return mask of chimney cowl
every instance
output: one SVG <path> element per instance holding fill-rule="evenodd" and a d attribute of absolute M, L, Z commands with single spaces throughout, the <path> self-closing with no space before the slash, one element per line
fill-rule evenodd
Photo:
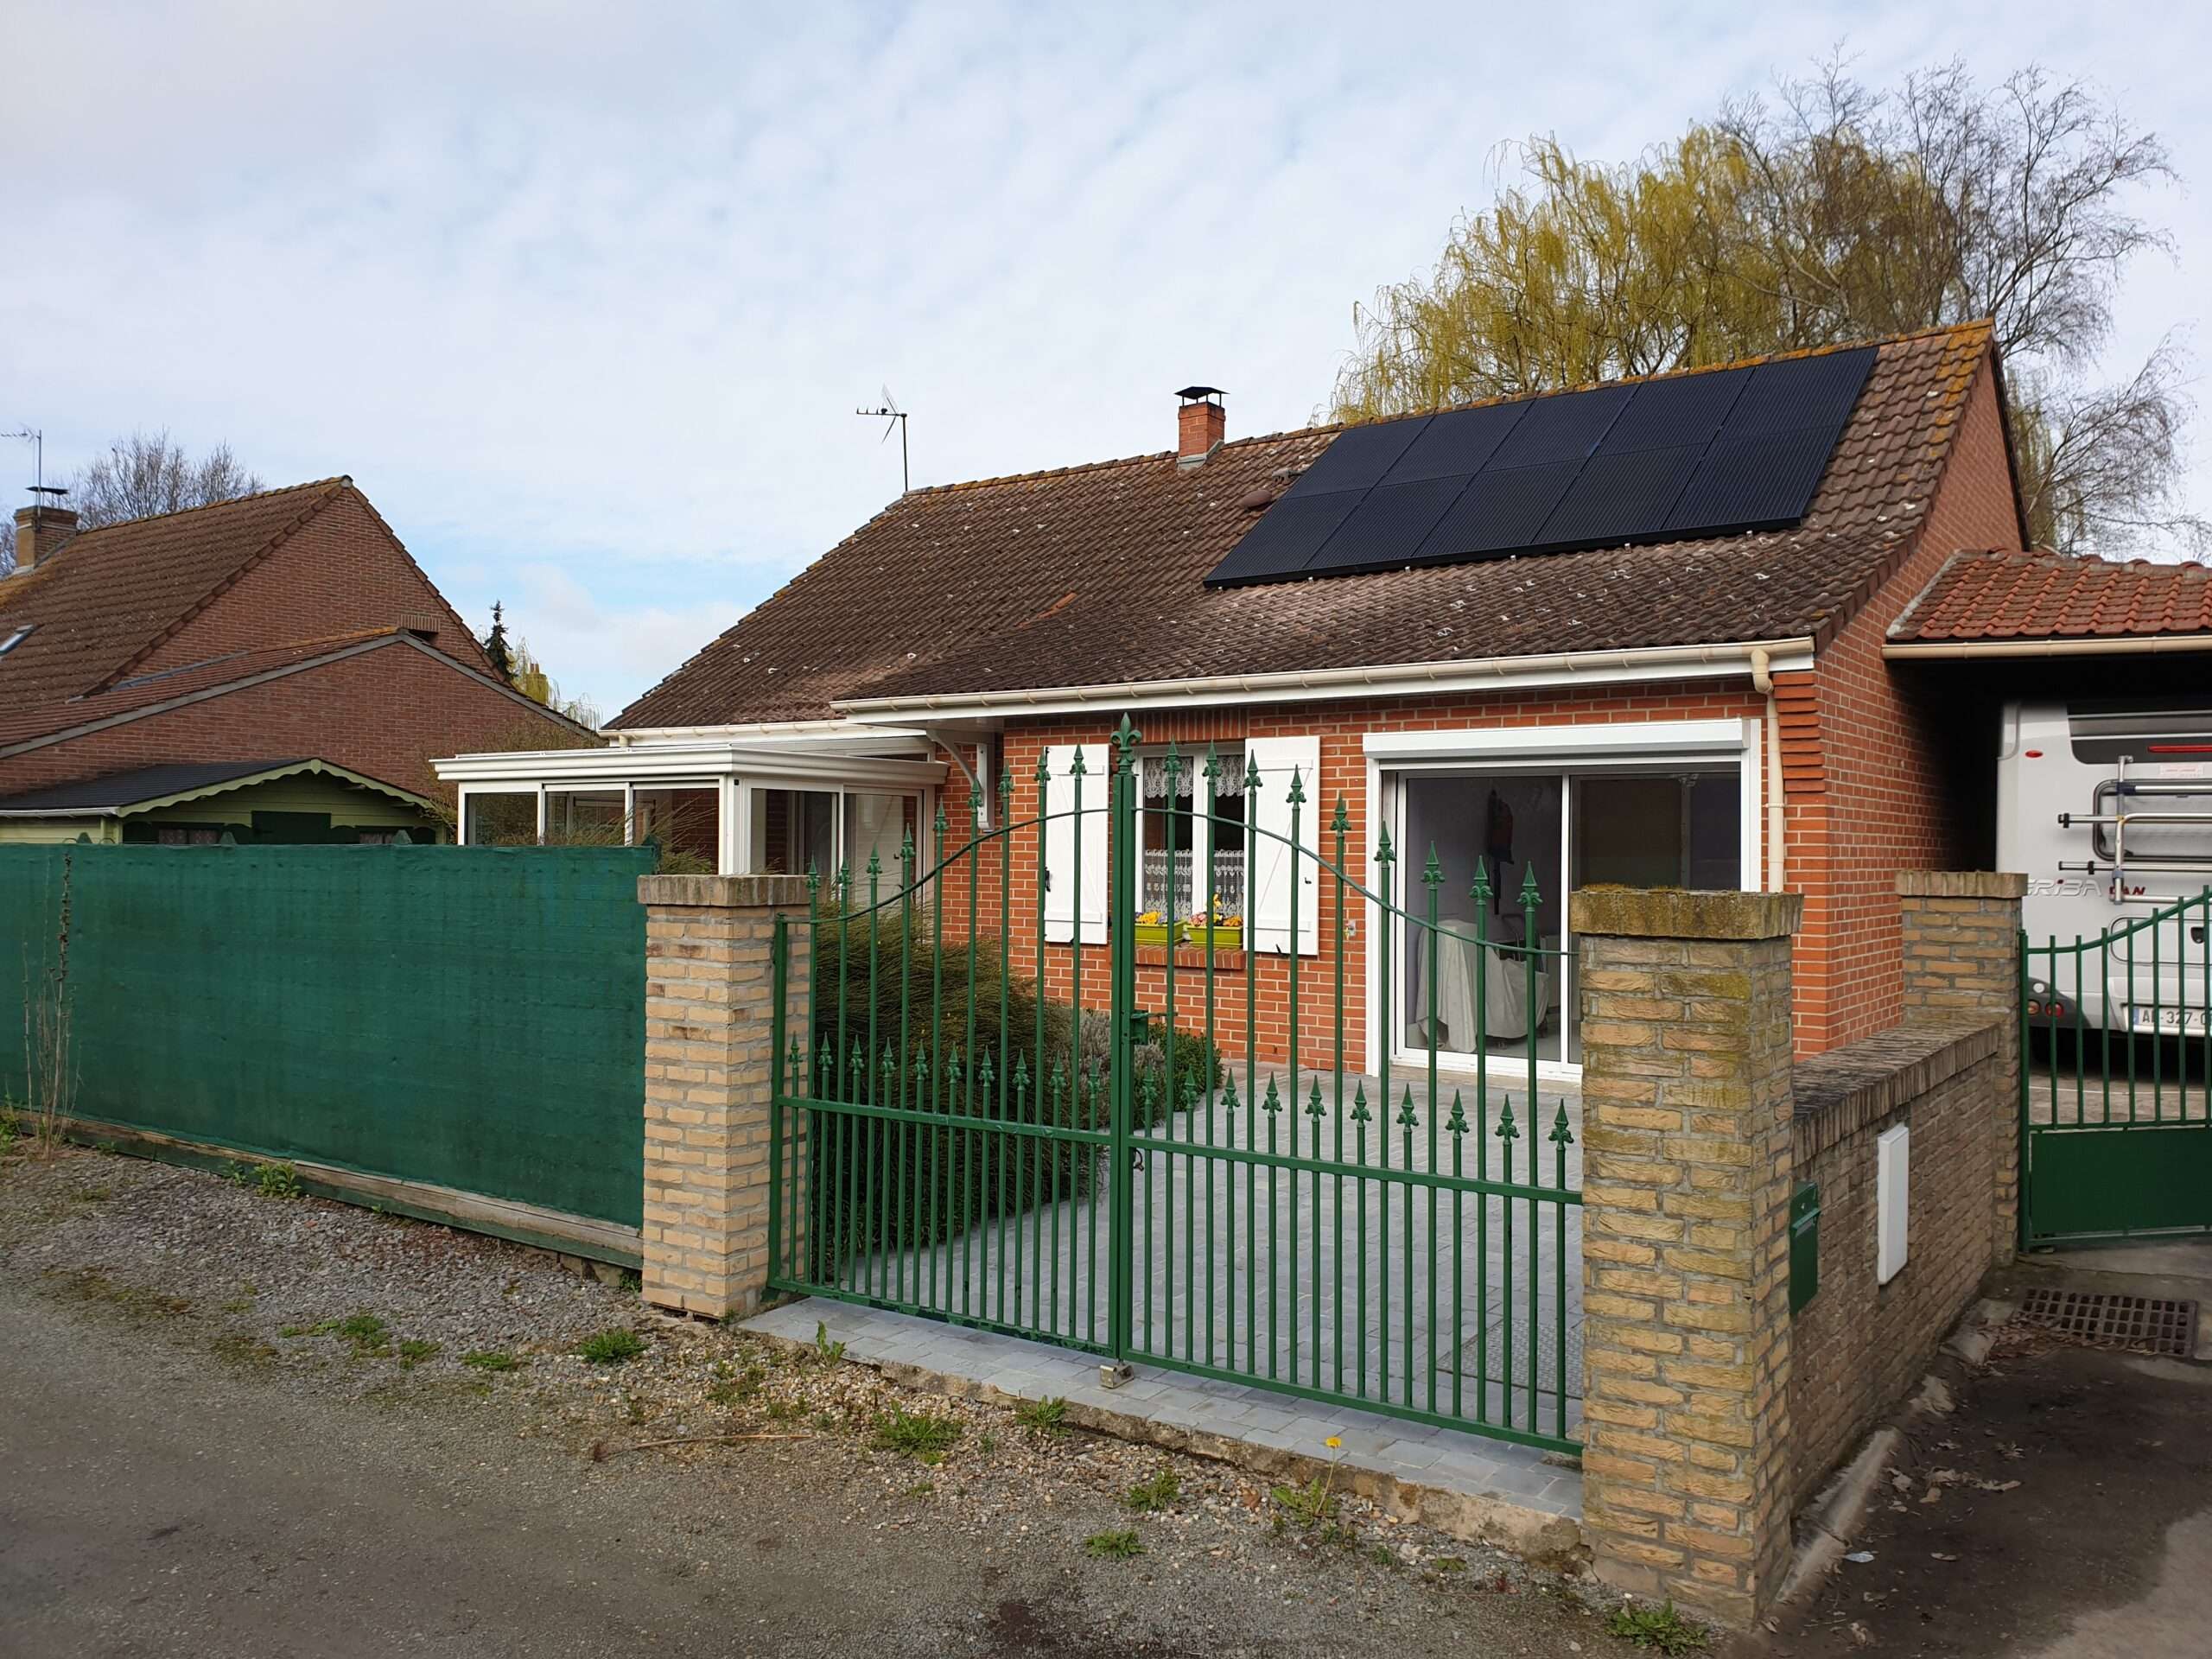
<path fill-rule="evenodd" d="M 76 535 L 79 517 L 73 510 L 42 501 L 17 510 L 15 515 L 16 539 L 15 556 L 16 574 L 27 573 L 55 556 Z M 58 489 L 48 493 L 59 494 Z"/>
<path fill-rule="evenodd" d="M 1194 385 L 1179 390 L 1177 459 L 1179 467 L 1194 467 L 1202 464 L 1225 438 L 1225 411 L 1221 401 L 1225 393 L 1217 387 Z"/>

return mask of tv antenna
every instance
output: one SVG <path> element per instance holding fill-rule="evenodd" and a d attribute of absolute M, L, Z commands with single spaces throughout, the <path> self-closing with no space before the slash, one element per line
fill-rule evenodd
<path fill-rule="evenodd" d="M 894 425 L 901 438 L 902 493 L 911 493 L 911 486 L 906 432 L 907 413 L 899 410 L 887 386 L 881 389 L 882 406 L 874 409 L 856 408 L 855 414 L 866 417 L 886 418 L 887 423 L 880 442 L 887 442 Z"/>
<path fill-rule="evenodd" d="M 29 442 L 34 448 L 35 483 L 31 487 L 32 493 L 42 498 L 49 494 L 57 495 L 67 493 L 58 489 L 49 490 L 43 483 L 42 463 L 42 430 L 26 426 L 6 433 L 0 433 L 0 436 Z M 46 505 L 42 499 L 39 505 Z"/>

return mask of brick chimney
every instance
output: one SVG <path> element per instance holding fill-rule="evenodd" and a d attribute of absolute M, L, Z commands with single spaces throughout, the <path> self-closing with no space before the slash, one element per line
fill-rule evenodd
<path fill-rule="evenodd" d="M 18 509 L 15 515 L 16 536 L 15 554 L 16 572 L 29 572 L 41 562 L 55 556 L 75 534 L 79 518 L 74 511 L 58 505 L 42 504 Z"/>
<path fill-rule="evenodd" d="M 1179 390 L 1178 466 L 1185 468 L 1200 466 L 1224 438 L 1226 413 L 1220 399 L 1225 395 L 1219 388 L 1194 385 Z"/>

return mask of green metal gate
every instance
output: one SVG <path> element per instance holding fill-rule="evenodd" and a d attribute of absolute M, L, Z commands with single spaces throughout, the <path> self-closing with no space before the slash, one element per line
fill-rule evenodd
<path fill-rule="evenodd" d="M 2022 1234 L 2024 1245 L 2212 1230 L 2212 888 L 2115 925 L 2094 938 L 2022 939 Z"/>
<path fill-rule="evenodd" d="M 1510 1086 L 1494 1090 L 1488 1026 L 1493 965 L 1525 1012 L 1560 985 L 1559 951 L 1541 943 L 1534 878 L 1508 901 L 1476 869 L 1471 934 L 1439 918 L 1442 868 L 1432 849 L 1408 904 L 1387 828 L 1377 833 L 1370 885 L 1353 880 L 1346 804 L 1317 824 L 1295 772 L 1274 804 L 1281 831 L 1257 822 L 1258 765 L 1236 774 L 1220 754 L 1144 756 L 1166 779 L 1161 797 L 1139 788 L 1139 734 L 1124 720 L 1103 778 L 1087 775 L 1081 751 L 1058 778 L 1041 762 L 1022 792 L 1007 774 L 957 843 L 942 810 L 927 869 L 909 836 L 895 870 L 810 872 L 810 914 L 779 925 L 773 957 L 783 1058 L 772 1113 L 771 1287 L 935 1317 L 1130 1361 L 1566 1450 L 1576 1449 L 1581 1385 L 1579 1149 L 1567 1098 L 1540 1091 L 1535 1039 L 1524 1037 Z M 1359 1070 L 1402 973 L 1434 988 L 1444 947 L 1471 960 L 1476 1030 L 1465 1071 L 1451 1077 L 1434 1016 L 1408 1075 L 1383 1039 L 1375 1072 Z M 1084 933 L 1086 827 L 1100 823 L 1108 868 L 1101 939 Z M 1250 906 L 1264 869 L 1288 899 L 1282 950 L 1265 949 Z"/>

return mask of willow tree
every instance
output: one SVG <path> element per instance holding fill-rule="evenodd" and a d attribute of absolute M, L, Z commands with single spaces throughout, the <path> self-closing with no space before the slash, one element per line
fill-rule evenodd
<path fill-rule="evenodd" d="M 1522 177 L 1484 211 L 1455 222 L 1433 271 L 1384 288 L 1354 312 L 1355 346 L 1340 371 L 1333 400 L 1338 418 L 1361 419 L 1990 317 L 2006 364 L 2017 454 L 2031 527 L 2040 543 L 2083 550 L 2155 540 L 2198 547 L 2205 525 L 2181 508 L 2187 364 L 2169 339 L 2124 381 L 2099 386 L 2085 380 L 2111 339 L 2117 287 L 2131 257 L 2170 245 L 2135 210 L 2135 186 L 2172 179 L 2164 146 L 2081 82 L 2057 84 L 2033 67 L 1984 90 L 1956 63 L 1877 92 L 1834 66 L 1695 124 L 1680 138 L 1617 166 L 1584 161 L 1549 137 L 1516 147 Z"/>

